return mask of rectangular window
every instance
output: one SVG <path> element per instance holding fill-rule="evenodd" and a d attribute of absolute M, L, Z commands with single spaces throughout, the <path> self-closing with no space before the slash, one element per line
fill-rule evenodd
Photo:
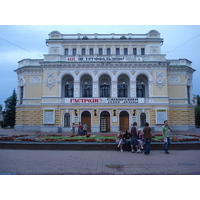
<path fill-rule="evenodd" d="M 84 48 L 82 48 L 82 55 L 86 55 L 86 49 Z"/>
<path fill-rule="evenodd" d="M 124 55 L 128 55 L 128 48 L 124 48 Z"/>
<path fill-rule="evenodd" d="M 133 48 L 133 55 L 137 55 L 137 48 Z"/>
<path fill-rule="evenodd" d="M 93 48 L 88 49 L 90 50 L 90 55 L 93 55 Z"/>
<path fill-rule="evenodd" d="M 65 50 L 65 55 L 69 55 L 69 52 L 67 47 Z"/>
<path fill-rule="evenodd" d="M 118 48 L 116 48 L 116 55 L 120 55 L 120 49 Z"/>
<path fill-rule="evenodd" d="M 99 55 L 103 55 L 103 49 L 101 48 L 99 48 Z"/>
<path fill-rule="evenodd" d="M 145 48 L 141 48 L 141 55 L 145 55 Z"/>
<path fill-rule="evenodd" d="M 109 48 L 107 48 L 107 55 L 110 55 L 111 53 L 111 49 Z"/>
<path fill-rule="evenodd" d="M 24 91 L 24 87 L 22 85 L 20 88 L 20 102 L 18 103 L 22 104 L 23 102 Z"/>
<path fill-rule="evenodd" d="M 75 56 L 76 54 L 76 48 L 73 48 L 72 54 Z"/>

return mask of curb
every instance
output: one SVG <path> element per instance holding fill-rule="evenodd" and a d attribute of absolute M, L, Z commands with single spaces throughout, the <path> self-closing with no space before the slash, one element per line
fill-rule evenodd
<path fill-rule="evenodd" d="M 119 150 L 119 149 L 115 143 L 91 143 L 83 142 L 85 143 L 77 142 L 5 142 L 0 141 L 0 149 L 16 149 L 37 150 Z M 200 150 L 200 142 L 178 142 L 174 143 L 172 142 L 171 146 L 168 148 L 171 150 Z M 151 150 L 163 150 L 163 143 L 159 143 L 153 142 L 151 144 Z M 123 146 L 123 149 L 125 149 L 125 146 Z"/>

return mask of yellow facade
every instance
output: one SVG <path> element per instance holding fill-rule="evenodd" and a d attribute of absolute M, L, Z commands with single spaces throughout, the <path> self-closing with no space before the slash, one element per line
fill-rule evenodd
<path fill-rule="evenodd" d="M 37 60 L 25 59 L 19 62 L 18 70 L 15 70 L 18 75 L 18 101 L 16 111 L 16 130 L 21 131 L 25 130 L 57 132 L 61 127 L 62 131 L 70 131 L 71 123 L 86 122 L 88 126 L 88 130 L 92 132 L 116 132 L 120 130 L 124 131 L 130 128 L 132 123 L 136 121 L 139 127 L 143 127 L 146 121 L 157 131 L 160 130 L 164 120 L 168 119 L 174 130 L 192 130 L 194 127 L 194 105 L 192 93 L 192 77 L 195 70 L 191 67 L 191 62 L 186 59 L 166 60 L 165 55 L 161 53 L 161 48 L 163 41 L 159 32 L 153 30 L 148 33 L 143 35 L 131 34 L 92 34 L 88 35 L 76 34 L 62 34 L 56 31 L 51 32 L 48 39 L 46 41 L 48 45 L 48 54 L 44 54 L 44 59 Z"/>

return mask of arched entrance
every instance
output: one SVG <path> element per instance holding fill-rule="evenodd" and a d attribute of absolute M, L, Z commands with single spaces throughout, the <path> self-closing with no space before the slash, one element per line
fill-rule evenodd
<path fill-rule="evenodd" d="M 82 126 L 85 122 L 87 125 L 87 132 L 91 132 L 91 113 L 88 111 L 84 111 L 81 115 L 81 120 Z"/>
<path fill-rule="evenodd" d="M 120 126 L 121 127 L 119 127 L 121 131 L 124 131 L 129 130 L 129 113 L 126 111 L 121 111 L 119 116 Z"/>
<path fill-rule="evenodd" d="M 141 113 L 140 118 L 140 126 L 143 127 L 145 126 L 146 120 L 146 114 L 145 113 Z"/>
<path fill-rule="evenodd" d="M 100 131 L 103 132 L 110 132 L 110 115 L 108 111 L 103 111 L 100 116 Z"/>

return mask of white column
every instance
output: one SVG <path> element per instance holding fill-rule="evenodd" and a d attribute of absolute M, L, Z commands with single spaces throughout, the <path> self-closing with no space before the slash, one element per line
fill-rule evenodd
<path fill-rule="evenodd" d="M 93 95 L 91 96 L 95 97 L 99 97 L 99 88 L 98 81 L 93 81 Z"/>
<path fill-rule="evenodd" d="M 136 81 L 130 81 L 130 97 L 132 98 L 136 98 Z"/>
<path fill-rule="evenodd" d="M 116 98 L 117 98 L 117 81 L 112 81 L 111 86 L 111 97 Z"/>
<path fill-rule="evenodd" d="M 80 82 L 78 81 L 79 82 L 74 82 L 74 97 L 80 97 Z"/>
<path fill-rule="evenodd" d="M 107 54 L 106 49 L 106 45 L 104 45 L 103 48 L 103 55 L 106 55 Z"/>

